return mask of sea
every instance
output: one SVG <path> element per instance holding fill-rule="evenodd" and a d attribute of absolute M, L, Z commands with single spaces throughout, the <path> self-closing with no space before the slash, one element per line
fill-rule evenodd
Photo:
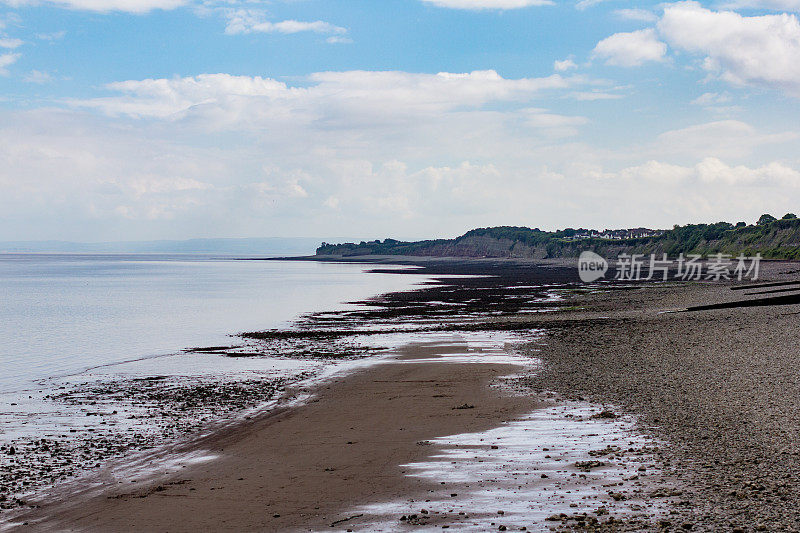
<path fill-rule="evenodd" d="M 137 361 L 147 361 L 146 373 L 158 374 L 188 360 L 178 358 L 184 349 L 199 346 L 231 345 L 237 332 L 286 327 L 303 314 L 345 308 L 352 302 L 390 291 L 406 290 L 423 281 L 416 275 L 370 273 L 367 265 L 245 259 L 231 256 L 128 254 L 115 255 L 47 254 L 0 254 L 0 393 L 17 393 L 47 387 L 49 380 L 86 373 L 98 368 L 123 367 Z M 207 357 L 193 359 L 211 367 L 202 371 L 213 372 L 215 363 L 224 368 L 224 362 Z"/>

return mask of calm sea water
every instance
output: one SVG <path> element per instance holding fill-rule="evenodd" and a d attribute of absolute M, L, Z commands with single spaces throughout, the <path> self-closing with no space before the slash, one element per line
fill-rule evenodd
<path fill-rule="evenodd" d="M 89 368 L 143 357 L 173 353 L 187 347 L 231 344 L 229 335 L 237 332 L 285 326 L 302 313 L 342 308 L 341 302 L 357 300 L 388 291 L 406 289 L 421 281 L 420 276 L 366 273 L 361 265 L 301 262 L 247 261 L 209 256 L 0 254 L 0 392 L 22 390 L 39 380 L 82 372 Z"/>

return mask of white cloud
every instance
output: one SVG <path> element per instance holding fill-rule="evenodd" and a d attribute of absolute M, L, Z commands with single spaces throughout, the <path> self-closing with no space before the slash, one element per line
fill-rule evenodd
<path fill-rule="evenodd" d="M 625 95 L 614 93 L 605 92 L 603 91 L 593 90 L 591 91 L 577 91 L 570 94 L 571 97 L 579 101 L 613 100 L 623 98 Z"/>
<path fill-rule="evenodd" d="M 278 22 L 263 22 L 255 24 L 242 30 L 234 30 L 233 33 L 237 33 L 241 32 L 246 33 L 256 32 L 267 33 L 276 33 L 291 34 L 303 32 L 326 33 L 344 33 L 348 30 L 344 28 L 335 26 L 329 23 L 322 21 L 307 22 L 292 20 L 286 20 Z"/>
<path fill-rule="evenodd" d="M 330 44 L 348 44 L 354 42 L 351 38 L 343 36 L 335 36 L 327 37 L 326 42 Z"/>
<path fill-rule="evenodd" d="M 347 33 L 347 29 L 322 21 L 309 22 L 293 20 L 287 20 L 275 22 L 266 20 L 266 12 L 255 10 L 236 9 L 238 10 L 224 10 L 227 21 L 225 33 L 230 35 L 256 33 L 271 33 L 292 34 L 304 32 L 310 32 L 324 34 L 342 35 Z"/>
<path fill-rule="evenodd" d="M 800 25 L 796 16 L 786 14 L 745 17 L 733 12 L 717 12 L 709 10 L 694 2 L 682 2 L 667 6 L 663 16 L 657 25 L 660 35 L 674 48 L 704 56 L 703 68 L 717 75 L 722 79 L 736 85 L 756 85 L 780 89 L 800 97 Z"/>
<path fill-rule="evenodd" d="M 532 108 L 519 111 L 520 115 L 524 118 L 526 124 L 540 130 L 552 138 L 573 136 L 578 133 L 577 127 L 585 124 L 589 122 L 587 118 L 579 116 L 570 116 L 551 113 L 544 109 Z"/>
<path fill-rule="evenodd" d="M 470 10 L 503 10 L 523 8 L 534 6 L 552 5 L 555 3 L 551 0 L 421 0 L 424 2 L 439 7 Z"/>
<path fill-rule="evenodd" d="M 541 158 L 561 158 L 551 144 L 579 130 L 587 120 L 532 106 L 551 91 L 573 90 L 587 83 L 586 79 L 559 77 L 506 79 L 493 72 L 430 74 L 356 71 L 317 73 L 293 86 L 274 80 L 218 74 L 184 78 L 127 81 L 110 85 L 111 97 L 74 102 L 78 107 L 102 112 L 44 110 L 18 113 L 14 119 L 0 109 L 0 211 L 5 217 L 0 233 L 30 236 L 34 228 L 60 234 L 73 230 L 102 240 L 102 233 L 126 228 L 137 235 L 160 220 L 170 219 L 169 227 L 157 230 L 195 234 L 205 228 L 223 235 L 265 232 L 280 234 L 327 232 L 342 235 L 357 231 L 356 223 L 379 232 L 397 231 L 387 212 L 408 222 L 405 231 L 424 235 L 432 221 L 447 212 L 448 218 L 438 231 L 456 232 L 473 224 L 490 223 L 498 206 L 513 205 L 520 218 L 545 202 L 536 195 L 542 190 L 532 179 L 546 181 L 556 174 L 542 171 Z M 497 191 L 485 192 L 488 180 L 496 184 Z M 62 218 L 70 220 L 68 225 L 55 223 Z"/>
<path fill-rule="evenodd" d="M 17 61 L 22 55 L 18 53 L 6 53 L 4 54 L 0 54 L 0 75 L 8 75 L 7 67 L 11 65 Z"/>
<path fill-rule="evenodd" d="M 53 80 L 52 76 L 46 72 L 35 70 L 31 70 L 28 74 L 24 76 L 23 81 L 30 83 L 43 84 L 49 83 Z"/>
<path fill-rule="evenodd" d="M 142 117 L 203 117 L 204 121 L 225 127 L 277 123 L 285 121 L 325 121 L 330 125 L 415 120 L 428 114 L 433 119 L 439 114 L 465 107 L 477 108 L 489 102 L 526 102 L 545 90 L 567 88 L 583 82 L 581 78 L 566 78 L 557 74 L 542 78 L 505 79 L 493 71 L 428 74 L 400 72 L 349 71 L 316 73 L 308 76 L 309 87 L 291 87 L 274 79 L 223 74 L 206 74 L 195 77 L 117 82 L 107 85 L 108 90 L 119 92 L 121 96 L 69 101 L 74 106 L 95 108 L 111 115 L 128 115 Z"/>
<path fill-rule="evenodd" d="M 317 234 L 322 238 L 339 235 L 410 238 L 458 234 L 472 227 L 507 223 L 534 226 L 630 226 L 643 224 L 667 227 L 674 223 L 757 218 L 762 212 L 789 212 L 800 183 L 796 164 L 770 159 L 745 163 L 740 160 L 750 137 L 762 145 L 774 139 L 742 124 L 707 126 L 668 133 L 651 145 L 599 150 L 581 143 L 552 137 L 561 129 L 579 128 L 587 119 L 529 107 L 502 112 L 436 105 L 445 114 L 415 113 L 409 121 L 375 129 L 381 110 L 368 105 L 368 113 L 354 118 L 338 101 L 318 108 L 312 99 L 331 97 L 327 94 L 299 94 L 307 116 L 294 109 L 261 124 L 262 130 L 204 134 L 196 120 L 217 116 L 205 114 L 188 121 L 142 121 L 51 109 L 11 113 L 0 110 L 0 207 L 0 238 L 72 238 L 105 240 L 124 232 L 132 238 L 178 238 L 199 235 Z M 693 137 L 696 143 L 720 130 L 720 141 L 736 144 L 728 155 L 711 146 L 712 155 L 702 154 L 703 146 L 675 146 L 680 137 Z M 322 107 L 334 109 L 327 115 L 317 114 Z M 218 110 L 222 116 L 235 108 L 223 107 Z M 262 91 L 239 87 L 238 93 Z M 350 129 L 342 129 L 349 117 Z"/>
<path fill-rule="evenodd" d="M 722 3 L 721 7 L 727 9 L 760 9 L 780 11 L 800 11 L 800 0 L 732 0 L 732 1 Z"/>
<path fill-rule="evenodd" d="M 619 173 L 619 177 L 626 180 L 643 180 L 670 185 L 685 185 L 689 182 L 712 185 L 769 186 L 800 188 L 800 174 L 797 170 L 779 162 L 773 162 L 757 167 L 751 167 L 744 165 L 732 166 L 715 157 L 706 157 L 693 166 L 689 167 L 668 164 L 653 160 L 639 166 L 626 168 Z"/>
<path fill-rule="evenodd" d="M 492 71 L 434 74 L 352 71 L 315 73 L 293 84 L 266 78 L 212 74 L 180 78 L 124 81 L 108 85 L 109 96 L 72 102 L 76 110 L 0 111 L 0 233 L 25 238 L 107 239 L 123 232 L 134 238 L 179 238 L 205 233 L 217 235 L 356 235 L 407 238 L 457 234 L 472 227 L 509 223 L 536 226 L 631 226 L 751 218 L 765 211 L 788 212 L 797 181 L 797 162 L 775 160 L 774 153 L 781 142 L 797 141 L 794 132 L 759 131 L 744 122 L 722 121 L 677 129 L 633 145 L 593 147 L 574 137 L 590 120 L 572 113 L 563 98 L 551 98 L 562 110 L 544 109 L 547 96 L 601 98 L 624 89 L 577 76 L 507 79 Z M 719 191 L 728 182 L 743 185 L 732 190 Z"/>
<path fill-rule="evenodd" d="M 797 140 L 799 136 L 796 132 L 764 133 L 760 132 L 750 125 L 744 122 L 736 120 L 722 120 L 687 127 L 669 131 L 658 135 L 654 144 L 650 149 L 654 153 L 663 156 L 672 155 L 687 156 L 694 159 L 710 156 L 722 158 L 741 158 L 749 155 L 757 148 L 765 145 L 783 143 Z"/>
<path fill-rule="evenodd" d="M 691 104 L 696 105 L 707 106 L 727 103 L 731 101 L 732 99 L 731 95 L 726 92 L 721 93 L 713 92 L 707 92 L 691 101 Z"/>
<path fill-rule="evenodd" d="M 25 43 L 21 39 L 14 38 L 0 37 L 0 48 L 15 49 Z"/>
<path fill-rule="evenodd" d="M 558 60 L 554 61 L 554 70 L 558 72 L 562 72 L 577 68 L 577 64 L 570 58 L 563 60 Z"/>
<path fill-rule="evenodd" d="M 40 33 L 36 34 L 36 38 L 41 40 L 48 41 L 56 41 L 64 38 L 66 34 L 66 30 L 61 30 L 61 31 L 49 33 Z"/>
<path fill-rule="evenodd" d="M 117 11 L 121 12 L 138 13 L 146 13 L 156 9 L 169 10 L 189 4 L 189 0 L 1 0 L 6 4 L 12 7 L 18 7 L 28 5 L 49 4 L 70 9 L 100 12 L 104 13 Z"/>
<path fill-rule="evenodd" d="M 224 74 L 208 74 L 195 77 L 116 82 L 106 85 L 109 90 L 122 93 L 126 96 L 71 101 L 72 105 L 95 108 L 111 115 L 127 115 L 143 117 L 165 117 L 206 104 L 219 104 L 231 99 L 253 97 L 276 97 L 290 92 L 286 85 L 271 79 L 257 77 L 235 76 Z"/>
<path fill-rule="evenodd" d="M 604 2 L 608 0 L 581 0 L 576 3 L 576 8 L 579 10 L 584 10 L 595 5 L 596 5 Z"/>
<path fill-rule="evenodd" d="M 654 22 L 659 19 L 656 14 L 647 10 L 636 8 L 628 8 L 624 9 L 619 9 L 614 11 L 614 14 L 621 18 L 628 20 L 647 22 Z"/>
<path fill-rule="evenodd" d="M 663 61 L 667 48 L 665 43 L 659 41 L 653 29 L 645 29 L 626 33 L 617 33 L 600 41 L 594 49 L 592 55 L 604 59 L 606 64 L 611 65 L 627 67 L 639 66 L 647 62 L 654 62 Z"/>

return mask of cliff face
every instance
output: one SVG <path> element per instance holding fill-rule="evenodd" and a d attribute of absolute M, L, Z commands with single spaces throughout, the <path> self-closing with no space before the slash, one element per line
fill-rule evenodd
<path fill-rule="evenodd" d="M 521 258 L 536 259 L 576 257 L 583 251 L 590 250 L 609 258 L 622 254 L 668 254 L 671 258 L 681 253 L 707 255 L 721 253 L 733 255 L 744 254 L 750 256 L 760 253 L 764 258 L 785 259 L 800 259 L 800 219 L 789 219 L 756 226 L 735 226 L 725 223 L 676 227 L 657 236 L 631 239 L 574 238 L 574 229 L 548 233 L 535 229 L 512 227 L 485 228 L 473 230 L 458 238 L 411 242 L 391 240 L 341 244 L 324 244 L 317 251 L 317 255 L 349 256 L 368 255 L 406 255 L 435 257 L 504 258 Z"/>
<path fill-rule="evenodd" d="M 546 252 L 543 248 L 532 247 L 520 242 L 507 238 L 499 238 L 483 235 L 475 235 L 455 240 L 450 243 L 436 245 L 424 250 L 422 255 L 432 256 L 473 257 L 483 257 L 506 258 L 510 257 L 545 258 Z"/>

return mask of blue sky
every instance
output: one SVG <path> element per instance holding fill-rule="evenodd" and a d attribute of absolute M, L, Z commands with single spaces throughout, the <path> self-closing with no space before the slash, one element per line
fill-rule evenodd
<path fill-rule="evenodd" d="M 800 211 L 800 127 L 800 29 L 798 0 L 735 0 L 731 3 L 510 0 L 250 0 L 0 0 L 0 240 L 50 239 L 97 240 L 209 237 L 283 236 L 415 238 L 456 235 L 476 226 L 511 224 L 546 228 L 647 226 L 667 227 L 675 223 L 752 220 L 764 212 Z"/>

